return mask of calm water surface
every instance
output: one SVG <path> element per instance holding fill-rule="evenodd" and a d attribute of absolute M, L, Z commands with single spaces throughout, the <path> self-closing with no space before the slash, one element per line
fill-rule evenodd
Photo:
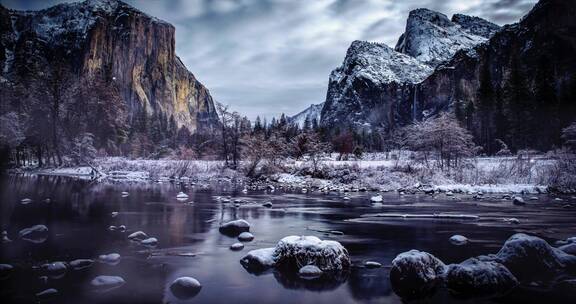
<path fill-rule="evenodd" d="M 575 235 L 576 203 L 568 196 L 561 203 L 545 195 L 520 207 L 499 199 L 478 201 L 464 195 L 457 200 L 444 196 L 384 194 L 384 203 L 380 206 L 373 206 L 368 199 L 374 193 L 350 193 L 351 200 L 344 200 L 341 193 L 322 194 L 316 193 L 251 191 L 246 194 L 237 191 L 229 184 L 217 184 L 208 189 L 190 184 L 170 183 L 128 183 L 94 182 L 61 177 L 47 177 L 5 176 L 0 179 L 0 224 L 13 241 L 1 244 L 0 262 L 14 265 L 17 269 L 10 278 L 1 280 L 0 295 L 3 301 L 14 303 L 37 303 L 36 292 L 55 287 L 60 293 L 57 297 L 41 302 L 62 303 L 185 303 L 173 297 L 168 287 L 173 280 L 182 276 L 193 276 L 204 285 L 199 294 L 188 302 L 217 303 L 402 303 L 391 289 L 388 276 L 390 263 L 397 254 L 412 249 L 428 251 L 447 263 L 455 263 L 480 254 L 495 253 L 509 236 L 517 232 L 528 232 L 552 241 Z M 258 275 L 248 273 L 238 262 L 249 250 L 273 246 L 286 235 L 312 235 L 341 242 L 349 250 L 354 266 L 347 277 L 327 282 L 306 281 L 272 271 Z M 79 271 L 69 270 L 63 278 L 40 279 L 41 273 L 35 267 L 47 262 L 72 260 L 82 258 L 95 259 L 99 254 L 120 253 L 123 260 L 116 266 L 96 263 L 90 268 Z M 220 222 L 240 218 L 250 221 L 255 240 L 246 244 L 244 250 L 235 253 L 228 248 L 238 240 L 218 233 Z M 539 288 L 520 287 L 503 301 L 539 302 L 543 300 L 563 302 L 574 296 Z M 371 213 L 415 213 L 419 214 L 445 212 L 479 215 L 480 220 L 388 219 L 365 216 Z M 141 230 L 159 240 L 158 247 L 150 249 L 127 242 L 124 235 L 107 230 L 110 225 L 125 225 L 128 233 Z M 99 275 L 117 275 L 125 278 L 125 285 L 106 294 L 95 293 L 89 286 L 90 280 Z M 38 244 L 18 240 L 18 230 L 42 223 L 49 228 L 49 237 L 45 242 Z M 454 298 L 440 291 L 430 302 L 489 303 L 487 299 L 468 301 Z M 454 234 L 464 234 L 473 241 L 467 245 L 456 247 L 447 240 Z M 217 201 L 216 196 L 230 196 L 250 202 L 238 207 Z M 369 269 L 361 267 L 363 261 L 376 261 L 384 264 L 383 268 Z M 177 201 L 176 196 L 182 190 L 190 195 L 188 202 Z M 504 223 L 503 217 L 515 217 L 521 221 L 518 225 Z M 19 202 L 24 198 L 31 198 L 33 202 L 25 205 Z M 273 208 L 265 208 L 260 205 L 272 200 Z M 340 235 L 323 232 L 336 230 L 345 233 Z M 128 197 L 122 197 L 122 191 L 130 192 Z M 112 217 L 111 212 L 118 212 L 118 216 Z"/>

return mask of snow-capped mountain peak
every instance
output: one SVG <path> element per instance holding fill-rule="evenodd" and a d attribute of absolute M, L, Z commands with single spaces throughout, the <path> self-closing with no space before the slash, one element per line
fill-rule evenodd
<path fill-rule="evenodd" d="M 320 118 L 322 109 L 324 105 L 324 103 L 319 103 L 321 104 L 313 104 L 301 112 L 289 118 L 290 122 L 294 124 L 296 124 L 301 128 L 303 128 L 305 123 L 305 122 L 307 118 L 310 123 L 312 123 L 315 119 L 318 124 L 320 122 Z"/>
<path fill-rule="evenodd" d="M 484 42 L 500 28 L 496 25 L 491 23 L 480 18 L 461 15 L 454 15 L 452 21 L 444 14 L 427 9 L 417 9 L 410 12 L 406 25 L 405 33 L 401 35 L 395 48 L 396 51 L 406 54 L 432 66 L 436 66 L 442 62 L 450 59 L 458 50 L 471 48 L 480 43 Z"/>

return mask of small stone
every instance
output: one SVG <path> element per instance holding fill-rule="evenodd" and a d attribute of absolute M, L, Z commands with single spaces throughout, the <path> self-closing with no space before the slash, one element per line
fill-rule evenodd
<path fill-rule="evenodd" d="M 94 262 L 92 259 L 78 259 L 70 262 L 69 263 L 73 270 L 79 270 L 91 267 Z"/>
<path fill-rule="evenodd" d="M 267 208 L 271 208 L 273 206 L 272 202 L 265 202 L 265 203 L 261 205 Z"/>
<path fill-rule="evenodd" d="M 48 235 L 48 228 L 44 225 L 36 225 L 31 227 L 23 229 L 19 232 L 19 237 L 24 240 L 34 243 L 42 243 L 47 239 Z"/>
<path fill-rule="evenodd" d="M 197 295 L 200 291 L 202 287 L 199 281 L 194 278 L 190 277 L 180 277 L 173 281 L 170 286 L 170 289 L 174 296 L 180 299 L 188 299 L 193 297 Z"/>
<path fill-rule="evenodd" d="M 32 203 L 32 199 L 29 198 L 25 198 L 21 200 L 21 204 L 23 205 L 26 205 Z"/>
<path fill-rule="evenodd" d="M 99 262 L 106 264 L 112 265 L 116 265 L 120 262 L 121 258 L 120 254 L 116 253 L 112 253 L 110 254 L 100 255 L 98 259 Z"/>
<path fill-rule="evenodd" d="M 523 198 L 519 196 L 515 196 L 513 199 L 513 204 L 516 205 L 524 205 L 526 204 Z"/>
<path fill-rule="evenodd" d="M 56 296 L 59 294 L 58 290 L 53 288 L 50 288 L 37 293 L 36 292 L 36 297 L 43 299 L 44 299 Z"/>
<path fill-rule="evenodd" d="M 91 286 L 98 292 L 102 292 L 102 293 L 110 291 L 114 289 L 116 289 L 124 285 L 125 281 L 122 277 L 118 276 L 112 276 L 102 275 L 94 278 L 90 283 Z"/>
<path fill-rule="evenodd" d="M 373 261 L 366 261 L 364 264 L 365 267 L 368 268 L 379 268 L 383 265 L 381 263 Z"/>
<path fill-rule="evenodd" d="M 124 197 L 128 197 L 129 195 L 129 193 L 124 191 L 125 192 L 121 192 L 121 196 Z"/>
<path fill-rule="evenodd" d="M 469 240 L 465 236 L 459 235 L 454 235 L 448 240 L 454 245 L 459 246 L 467 244 Z"/>
<path fill-rule="evenodd" d="M 156 246 L 158 244 L 158 240 L 156 238 L 152 237 L 150 238 L 148 238 L 141 241 L 140 242 L 141 245 L 152 247 Z"/>
<path fill-rule="evenodd" d="M 248 232 L 243 232 L 238 236 L 238 240 L 242 241 L 243 242 L 248 242 L 253 240 L 254 239 L 254 235 L 252 233 Z"/>
<path fill-rule="evenodd" d="M 143 240 L 148 238 L 148 235 L 142 231 L 136 231 L 128 236 L 128 239 L 132 240 L 136 240 L 138 241 Z"/>
<path fill-rule="evenodd" d="M 189 197 L 186 193 L 182 192 L 179 192 L 176 197 L 177 199 L 184 200 L 189 198 Z"/>
<path fill-rule="evenodd" d="M 244 244 L 239 242 L 237 243 L 235 243 L 230 246 L 230 249 L 234 251 L 239 251 L 243 249 L 244 248 Z"/>

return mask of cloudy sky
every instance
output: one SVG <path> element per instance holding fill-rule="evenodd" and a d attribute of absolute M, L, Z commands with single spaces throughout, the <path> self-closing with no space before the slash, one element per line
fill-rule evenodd
<path fill-rule="evenodd" d="M 309 105 L 324 102 L 329 72 L 342 63 L 347 48 L 353 40 L 365 40 L 383 42 L 393 47 L 404 28 L 406 19 L 410 10 L 423 7 L 439 11 L 449 16 L 455 13 L 461 13 L 478 16 L 501 25 L 515 22 L 529 10 L 537 0 L 126 0 L 132 5 L 144 12 L 172 23 L 176 28 L 176 39 L 177 53 L 188 67 L 210 90 L 214 98 L 253 119 L 258 115 L 269 118 L 284 113 L 294 115 Z M 0 0 L 4 6 L 16 9 L 40 9 L 67 0 Z"/>

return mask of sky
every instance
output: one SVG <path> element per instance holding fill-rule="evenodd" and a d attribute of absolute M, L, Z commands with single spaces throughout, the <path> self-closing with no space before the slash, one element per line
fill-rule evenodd
<path fill-rule="evenodd" d="M 176 29 L 176 52 L 188 68 L 210 91 L 214 99 L 253 119 L 258 115 L 269 119 L 282 113 L 293 116 L 311 104 L 324 102 L 330 72 L 341 64 L 350 43 L 355 40 L 383 42 L 393 47 L 404 30 L 409 10 L 423 7 L 444 13 L 450 18 L 455 12 L 478 16 L 500 25 L 516 22 L 532 8 L 537 0 L 125 0 L 131 5 L 146 13 L 172 23 Z M 3 5 L 9 8 L 25 10 L 37 10 L 62 2 L 73 2 L 69 0 L 0 0 Z"/>

